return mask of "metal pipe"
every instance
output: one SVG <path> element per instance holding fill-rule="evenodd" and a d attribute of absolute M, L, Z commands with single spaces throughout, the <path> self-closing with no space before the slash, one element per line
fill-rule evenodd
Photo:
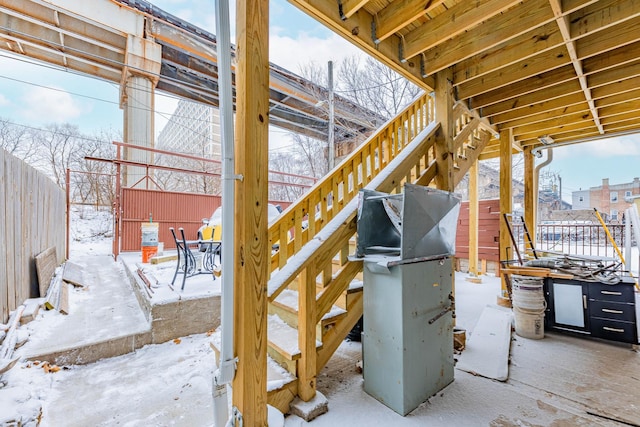
<path fill-rule="evenodd" d="M 534 231 L 537 230 L 538 203 L 539 201 L 539 186 L 538 186 L 540 170 L 551 163 L 553 159 L 553 150 L 550 146 L 547 150 L 547 159 L 535 167 L 534 172 L 534 189 L 535 193 L 534 202 L 534 207 L 533 211 L 534 215 L 534 219 L 533 223 Z M 539 150 L 535 153 L 531 152 L 535 155 L 541 155 Z"/>
<path fill-rule="evenodd" d="M 631 209 L 627 208 L 625 211 L 624 234 L 625 250 L 625 261 L 626 259 L 625 267 L 627 271 L 631 271 L 631 252 L 632 254 L 631 245 Z"/>
<path fill-rule="evenodd" d="M 234 217 L 235 199 L 234 191 L 235 179 L 234 160 L 233 105 L 231 71 L 231 55 L 229 5 L 228 0 L 215 0 L 219 66 L 218 69 L 219 83 L 221 132 L 222 146 L 222 238 L 221 265 L 225 270 L 222 277 L 221 316 L 221 334 L 220 365 L 214 375 L 213 384 L 213 400 L 214 424 L 218 426 L 224 426 L 229 421 L 226 385 L 232 381 L 235 375 L 236 367 L 236 360 L 233 353 L 234 315 Z"/>
<path fill-rule="evenodd" d="M 328 106 L 329 110 L 328 115 L 328 170 L 333 170 L 335 163 L 335 153 L 334 120 L 334 94 L 333 71 L 333 62 L 328 60 Z"/>

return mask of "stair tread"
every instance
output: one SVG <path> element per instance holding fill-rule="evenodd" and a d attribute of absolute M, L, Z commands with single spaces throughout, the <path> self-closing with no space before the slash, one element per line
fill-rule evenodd
<path fill-rule="evenodd" d="M 274 303 L 280 307 L 287 309 L 293 312 L 297 313 L 299 305 L 298 292 L 294 290 L 287 289 L 282 291 L 274 301 Z M 331 306 L 333 307 L 321 318 L 325 322 L 337 318 L 345 314 L 346 310 L 343 309 L 336 305 Z"/>
<path fill-rule="evenodd" d="M 267 392 L 275 391 L 296 380 L 296 377 L 283 368 L 267 354 Z M 218 330 L 211 335 L 211 340 L 210 344 L 216 353 L 219 353 L 221 345 L 221 331 Z"/>
<path fill-rule="evenodd" d="M 272 314 L 267 317 L 268 333 L 268 341 L 271 346 L 284 356 L 291 360 L 294 360 L 300 357 L 300 350 L 298 344 L 298 330 L 290 326 L 276 314 Z M 322 343 L 316 340 L 316 348 L 322 348 Z"/>
<path fill-rule="evenodd" d="M 348 289 L 348 292 L 355 292 L 362 291 L 363 289 L 363 282 L 364 281 L 355 279 L 350 282 Z"/>

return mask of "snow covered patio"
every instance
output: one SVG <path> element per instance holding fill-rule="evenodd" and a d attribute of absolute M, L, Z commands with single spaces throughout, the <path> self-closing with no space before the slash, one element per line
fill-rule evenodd
<path fill-rule="evenodd" d="M 513 334 L 508 381 L 503 383 L 472 375 L 456 369 L 453 383 L 405 417 L 400 416 L 364 392 L 362 375 L 355 366 L 361 358 L 361 343 L 345 341 L 318 377 L 318 390 L 328 398 L 330 411 L 308 424 L 320 426 L 426 426 L 472 425 L 511 426 L 640 425 L 640 355 L 630 347 L 548 332 L 543 340 L 529 340 Z M 131 353 L 84 365 L 68 365 L 57 371 L 23 359 L 2 378 L 8 384 L 0 398 L 0 422 L 19 411 L 25 422 L 42 406 L 42 426 L 101 426 L 114 425 L 137 426 L 212 426 L 211 382 L 215 361 L 210 345 L 211 337 L 202 332 L 159 344 L 147 345 Z M 75 339 L 78 346 L 97 339 L 103 341 L 128 335 L 143 334 L 146 320 L 125 277 L 121 265 L 102 255 L 71 256 L 79 264 L 102 265 L 92 273 L 97 281 L 83 290 L 72 291 L 70 297 L 71 314 L 66 317 L 56 312 L 41 313 L 36 321 L 29 324 L 33 330 L 30 342 L 16 352 L 20 355 L 30 354 L 37 343 L 47 342 L 72 347 Z M 481 285 L 467 282 L 463 273 L 456 274 L 457 325 L 467 330 L 469 338 L 484 307 L 494 303 L 501 284 L 497 278 L 484 276 Z M 192 286 L 193 293 L 202 285 L 212 291 L 217 284 L 203 275 Z M 285 426 L 306 425 L 300 418 L 291 415 L 285 419 Z"/>

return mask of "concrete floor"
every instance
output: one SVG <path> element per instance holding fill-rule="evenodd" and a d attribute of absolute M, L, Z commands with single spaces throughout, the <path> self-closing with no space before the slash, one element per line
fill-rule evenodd
<path fill-rule="evenodd" d="M 356 362 L 361 359 L 361 343 L 344 342 L 318 377 L 317 388 L 329 399 L 329 412 L 309 423 L 314 426 L 497 426 L 601 426 L 640 425 L 640 354 L 629 346 L 547 332 L 543 340 L 528 340 L 513 334 L 509 380 L 503 383 L 456 370 L 453 383 L 403 418 L 365 393 L 362 376 L 356 369 Z M 40 396 L 44 403 L 43 426 L 125 425 L 130 426 L 212 426 L 212 414 L 210 392 L 213 357 L 208 347 L 209 337 L 203 334 L 183 339 L 180 345 L 171 342 L 159 345 L 149 345 L 131 354 L 68 369 L 51 376 L 20 378 L 25 371 L 15 367 L 7 378 L 9 383 L 32 389 L 32 395 Z M 93 273 L 95 282 L 88 293 L 72 292 L 72 308 L 84 307 L 93 319 L 82 324 L 81 329 L 59 339 L 65 342 L 75 336 L 84 343 L 92 335 L 106 339 L 105 329 L 117 338 L 130 326 L 134 332 L 145 325 L 141 314 L 124 302 L 130 312 L 114 306 L 112 302 L 129 300 L 109 297 L 111 291 L 127 293 L 127 283 L 116 280 L 107 272 L 96 267 Z M 467 282 L 464 274 L 458 273 L 456 279 L 457 326 L 467 329 L 470 335 L 484 306 L 494 303 L 499 290 L 499 279 L 486 277 L 480 285 Z M 116 288 L 98 291 L 101 274 L 110 279 L 106 281 Z M 305 425 L 304 421 L 294 417 L 286 417 L 285 426 Z M 119 265 L 100 260 L 102 264 L 121 275 Z M 51 336 L 53 330 L 34 332 L 34 336 Z"/>

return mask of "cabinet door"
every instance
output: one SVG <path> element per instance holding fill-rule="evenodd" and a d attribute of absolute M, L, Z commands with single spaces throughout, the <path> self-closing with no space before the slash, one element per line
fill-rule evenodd
<path fill-rule="evenodd" d="M 589 331 L 587 311 L 588 290 L 586 284 L 573 281 L 563 281 L 553 280 L 549 286 L 549 308 L 548 312 L 552 318 L 552 327 L 561 327 L 573 330 L 584 331 Z"/>

